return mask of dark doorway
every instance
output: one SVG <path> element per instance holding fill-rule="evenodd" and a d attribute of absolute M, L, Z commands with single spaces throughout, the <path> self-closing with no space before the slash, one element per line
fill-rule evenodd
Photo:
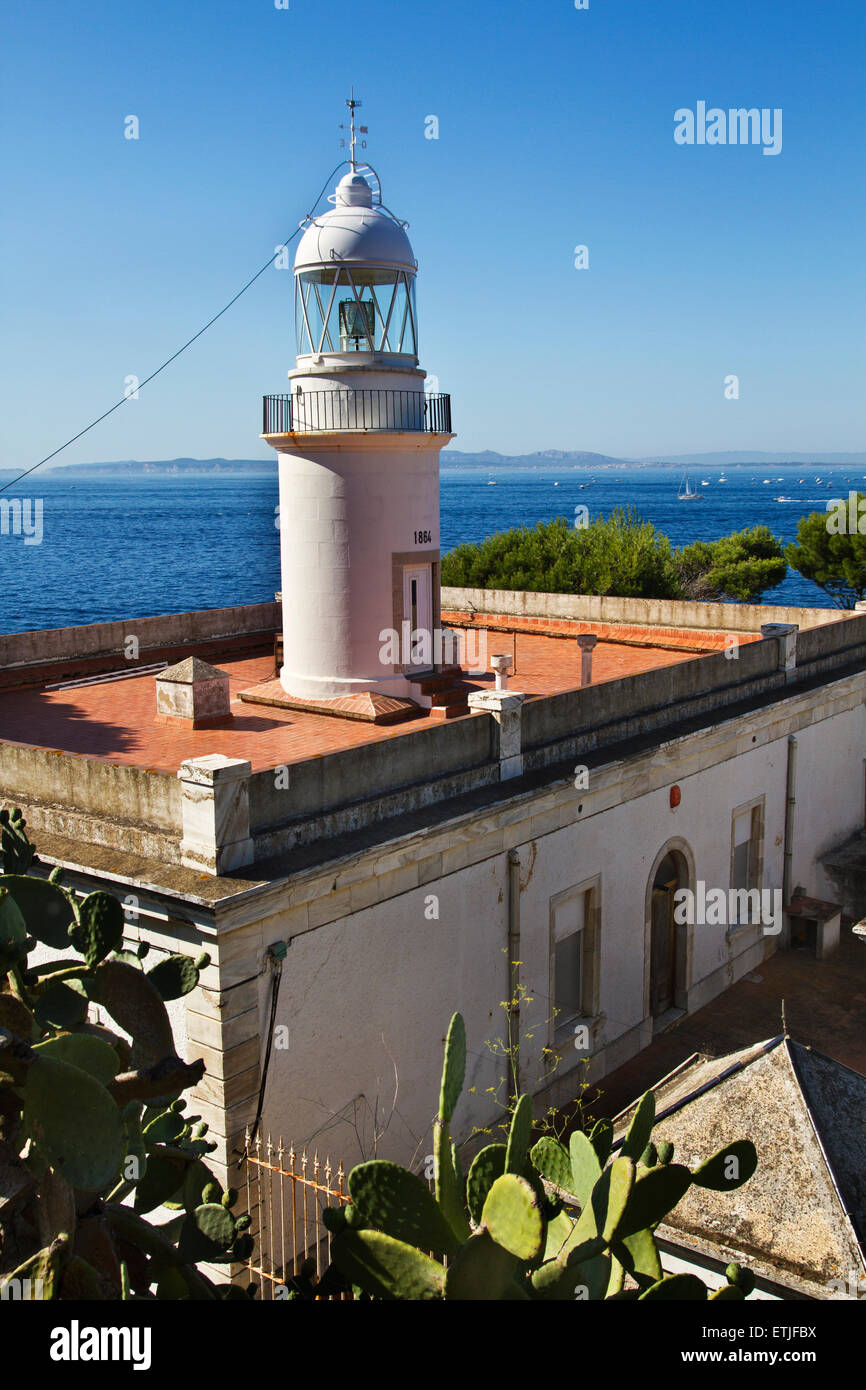
<path fill-rule="evenodd" d="M 674 919 L 675 893 L 681 885 L 677 861 L 673 854 L 667 854 L 660 865 L 653 882 L 651 901 L 651 942 L 650 1007 L 653 1018 L 658 1018 L 674 1006 L 676 990 L 677 940 L 677 927 Z"/>

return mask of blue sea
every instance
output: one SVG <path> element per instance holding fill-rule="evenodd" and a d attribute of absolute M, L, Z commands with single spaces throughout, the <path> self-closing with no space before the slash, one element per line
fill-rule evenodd
<path fill-rule="evenodd" d="M 25 545 L 23 536 L 0 533 L 0 632 L 6 633 L 265 601 L 280 587 L 278 535 L 274 523 L 277 489 L 276 469 L 263 465 L 262 474 L 150 475 L 132 481 L 70 474 L 36 475 L 0 496 L 42 499 L 42 544 Z M 670 466 L 589 470 L 572 466 L 484 467 L 443 463 L 441 481 L 442 551 L 510 527 L 573 514 L 583 504 L 593 517 L 630 504 L 680 546 L 696 539 L 710 539 L 762 522 L 784 541 L 795 539 L 798 517 L 866 485 L 864 466 L 747 464 L 690 471 L 691 486 L 702 494 L 701 502 L 678 501 L 683 469 Z M 782 584 L 765 595 L 765 602 L 810 606 L 829 603 L 817 587 L 791 571 Z"/>

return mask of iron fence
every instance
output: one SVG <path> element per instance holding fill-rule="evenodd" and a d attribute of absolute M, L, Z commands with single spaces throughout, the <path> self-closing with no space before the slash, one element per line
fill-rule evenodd
<path fill-rule="evenodd" d="M 310 1159 L 305 1149 L 299 1156 L 292 1145 L 285 1147 L 281 1138 L 275 1145 L 270 1136 L 264 1141 L 258 1136 L 250 1146 L 248 1135 L 245 1143 L 247 1208 L 253 1219 L 251 1228 L 255 1244 L 246 1267 L 259 1287 L 259 1296 L 266 1302 L 284 1298 L 288 1280 L 299 1274 L 304 1261 L 314 1259 L 317 1277 L 321 1277 L 330 1262 L 330 1234 L 322 1222 L 321 1213 L 326 1206 L 347 1205 L 346 1176 L 341 1162 L 335 1170 L 328 1156 L 321 1162 L 316 1151 Z M 328 1296 L 327 1301 L 351 1301 L 351 1293 Z"/>
<path fill-rule="evenodd" d="M 372 389 L 356 390 L 339 389 L 311 391 L 299 390 L 292 394 L 263 396 L 263 435 L 317 431 L 364 430 L 451 433 L 451 408 L 449 394 L 406 390 Z"/>

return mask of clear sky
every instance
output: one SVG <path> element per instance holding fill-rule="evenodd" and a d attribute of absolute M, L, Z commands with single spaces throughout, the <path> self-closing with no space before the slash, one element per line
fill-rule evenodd
<path fill-rule="evenodd" d="M 418 260 L 421 362 L 452 395 L 457 449 L 586 449 L 622 456 L 728 449 L 841 451 L 863 449 L 866 122 L 863 111 L 866 10 L 862 0 L 593 0 L 579 11 L 572 0 L 288 0 L 150 0 L 136 4 L 44 0 L 4 7 L 0 24 L 2 399 L 0 467 L 25 468 L 122 396 L 127 376 L 143 378 L 223 305 L 297 225 L 337 160 L 344 98 L 353 82 L 387 204 L 407 220 Z M 283 390 L 294 355 L 290 270 L 269 269 L 228 314 L 163 375 L 62 457 L 63 462 L 185 456 L 267 457 L 259 438 L 261 394 Z M 760 145 L 676 144 L 674 112 L 706 107 L 782 109 L 782 152 L 767 156 Z M 139 117 L 139 139 L 123 138 L 129 115 Z M 739 400 L 724 397 L 729 374 L 739 377 Z M 424 138 L 428 116 L 438 117 L 439 139 Z M 574 268 L 578 245 L 588 247 L 589 268 Z"/>

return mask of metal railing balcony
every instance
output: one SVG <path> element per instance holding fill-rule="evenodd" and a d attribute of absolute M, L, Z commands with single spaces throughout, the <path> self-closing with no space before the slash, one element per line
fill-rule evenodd
<path fill-rule="evenodd" d="M 293 394 L 263 396 L 263 435 L 319 431 L 403 431 L 451 434 L 450 395 L 441 393 L 429 394 L 423 391 L 376 389 L 297 391 Z"/>

